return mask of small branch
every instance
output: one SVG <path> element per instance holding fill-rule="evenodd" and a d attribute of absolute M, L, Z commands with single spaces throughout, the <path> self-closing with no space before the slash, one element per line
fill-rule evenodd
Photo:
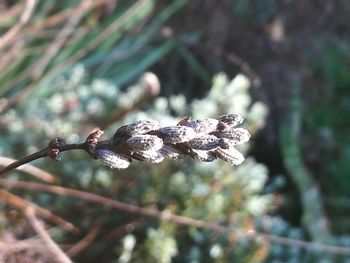
<path fill-rule="evenodd" d="M 55 256 L 55 258 L 58 262 L 65 263 L 72 263 L 72 262 L 68 257 L 60 248 L 51 238 L 42 225 L 42 224 L 35 216 L 34 210 L 30 207 L 29 206 L 26 210 L 26 215 L 30 223 L 39 236 L 45 243 L 50 252 Z"/>
<path fill-rule="evenodd" d="M 25 164 L 20 167 L 18 167 L 18 170 L 22 170 L 22 171 L 32 175 L 46 182 L 47 183 L 52 183 L 56 180 L 56 176 L 53 175 L 45 171 L 34 166 L 29 164 Z M 0 156 L 0 165 L 3 166 L 7 166 L 13 163 L 14 162 L 16 162 L 16 160 L 11 158 Z"/>
<path fill-rule="evenodd" d="M 12 41 L 12 40 L 17 34 L 29 21 L 33 13 L 37 0 L 27 0 L 26 3 L 24 10 L 17 24 L 16 24 L 12 27 L 1 37 L 0 38 L 0 50 L 2 49 Z"/>
<path fill-rule="evenodd" d="M 34 210 L 36 214 L 44 218 L 53 223 L 61 226 L 67 231 L 76 233 L 79 232 L 79 229 L 73 225 L 73 224 L 58 216 L 52 213 L 52 212 L 37 205 L 20 197 L 9 192 L 3 189 L 0 189 L 0 196 L 6 203 L 19 209 L 23 211 L 29 207 L 30 207 Z"/>
<path fill-rule="evenodd" d="M 350 247 L 342 247 L 293 239 L 257 232 L 253 229 L 248 231 L 238 229 L 204 221 L 187 217 L 159 211 L 155 209 L 138 207 L 138 206 L 127 204 L 115 200 L 90 193 L 68 188 L 37 183 L 18 181 L 14 181 L 6 179 L 0 179 L 0 185 L 16 188 L 43 191 L 63 195 L 73 196 L 82 199 L 92 202 L 98 203 L 102 205 L 114 208 L 125 212 L 132 213 L 149 217 L 156 218 L 160 220 L 172 221 L 178 224 L 210 230 L 214 231 L 220 234 L 227 234 L 229 233 L 252 238 L 254 239 L 261 238 L 271 242 L 294 247 L 298 247 L 303 249 L 310 250 L 319 251 L 327 253 L 343 255 L 350 255 Z"/>
<path fill-rule="evenodd" d="M 2 175 L 8 172 L 21 166 L 22 165 L 41 158 L 48 157 L 52 149 L 53 148 L 47 147 L 37 152 L 20 159 L 1 169 L 0 170 L 0 175 Z M 84 150 L 85 150 L 85 143 L 80 143 L 82 144 L 71 144 L 59 145 L 55 146 L 55 149 L 58 149 L 60 153 L 61 152 L 62 152 L 75 149 Z"/>
<path fill-rule="evenodd" d="M 100 225 L 96 225 L 90 231 L 84 238 L 75 244 L 68 250 L 67 249 L 66 254 L 72 257 L 76 255 L 89 246 L 94 240 L 99 233 L 100 227 Z"/>

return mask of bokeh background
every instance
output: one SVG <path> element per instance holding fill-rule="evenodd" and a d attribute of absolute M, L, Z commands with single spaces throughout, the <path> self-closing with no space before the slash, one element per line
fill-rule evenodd
<path fill-rule="evenodd" d="M 163 125 L 172 125 L 185 116 L 196 118 L 215 117 L 227 112 L 235 112 L 245 117 L 244 127 L 252 133 L 251 141 L 239 149 L 248 157 L 242 165 L 233 167 L 221 161 L 202 163 L 190 159 L 152 164 L 136 162 L 127 170 L 112 170 L 91 159 L 83 152 L 75 151 L 65 152 L 60 162 L 43 159 L 32 163 L 43 171 L 13 171 L 2 177 L 0 193 L 0 258 L 2 262 L 51 262 L 55 260 L 33 229 L 25 214 L 26 207 L 35 205 L 46 211 L 37 215 L 52 238 L 74 262 L 345 262 L 349 263 L 350 231 L 350 21 L 350 2 L 346 0 L 321 1 L 259 0 L 181 0 L 167 1 L 145 0 L 132 1 L 112 0 L 53 1 L 31 0 L 14 1 L 2 0 L 0 6 L 0 166 L 6 166 L 10 158 L 17 159 L 45 147 L 52 138 L 60 136 L 70 143 L 82 142 L 95 127 L 105 130 L 104 138 L 108 138 L 122 125 L 141 119 L 155 119 Z M 41 190 L 16 189 L 5 187 L 6 180 L 52 184 L 80 190 L 138 206 L 184 216 L 227 227 L 224 233 L 214 227 L 207 229 L 118 210 L 63 193 L 54 194 Z M 69 227 L 56 217 L 62 218 L 76 227 Z M 335 246 L 314 248 L 320 243 Z"/>

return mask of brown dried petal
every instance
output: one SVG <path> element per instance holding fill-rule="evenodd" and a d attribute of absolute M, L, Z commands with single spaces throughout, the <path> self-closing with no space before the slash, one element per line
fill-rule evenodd
<path fill-rule="evenodd" d="M 123 169 L 127 168 L 130 164 L 131 163 L 131 159 L 123 155 L 107 149 L 99 149 L 95 151 L 95 155 L 96 159 L 97 159 L 104 164 L 110 167 L 110 168 Z"/>
<path fill-rule="evenodd" d="M 216 157 L 212 152 L 199 150 L 192 150 L 191 152 L 191 156 L 196 159 L 205 162 L 211 162 L 215 160 L 216 158 Z"/>
<path fill-rule="evenodd" d="M 221 143 L 221 139 L 213 135 L 205 134 L 201 134 L 203 135 L 198 135 L 197 137 L 192 139 L 186 143 L 190 148 L 200 150 L 212 150 L 220 146 Z"/>
<path fill-rule="evenodd" d="M 235 128 L 237 129 L 226 130 L 215 133 L 215 135 L 221 138 L 225 138 L 229 140 L 227 141 L 226 139 L 226 142 L 232 145 L 234 145 L 241 144 L 246 142 L 250 139 L 250 135 L 248 131 L 242 128 Z"/>
<path fill-rule="evenodd" d="M 210 118 L 205 118 L 207 119 L 197 120 L 192 120 L 185 124 L 185 126 L 193 128 L 194 130 L 197 134 L 201 133 L 205 133 L 207 134 L 212 132 L 216 130 L 219 122 L 218 120 Z"/>
<path fill-rule="evenodd" d="M 137 151 L 156 151 L 162 148 L 163 144 L 163 140 L 160 138 L 154 135 L 150 135 L 144 134 L 146 135 L 135 135 L 131 137 L 126 141 L 128 145 L 132 150 Z"/>
<path fill-rule="evenodd" d="M 179 143 L 186 142 L 194 138 L 196 134 L 194 130 L 192 128 L 184 126 L 172 126 L 168 127 L 160 128 L 159 131 L 164 141 L 173 144 Z"/>
<path fill-rule="evenodd" d="M 242 163 L 244 160 L 245 159 L 243 155 L 238 151 L 235 148 L 231 147 L 231 148 L 226 150 L 224 149 L 219 148 L 215 150 L 214 149 L 214 154 L 219 158 L 234 165 L 238 165 Z"/>
<path fill-rule="evenodd" d="M 224 124 L 223 125 L 219 125 L 220 127 L 220 129 L 226 127 L 226 126 L 231 127 L 237 126 L 237 125 L 241 124 L 244 120 L 244 118 L 239 115 L 235 114 L 224 114 L 226 115 L 221 115 L 218 119 L 220 124 Z"/>
<path fill-rule="evenodd" d="M 164 156 L 161 151 L 139 151 L 132 153 L 132 157 L 133 157 L 139 160 L 151 162 L 149 163 L 159 163 L 164 160 Z"/>

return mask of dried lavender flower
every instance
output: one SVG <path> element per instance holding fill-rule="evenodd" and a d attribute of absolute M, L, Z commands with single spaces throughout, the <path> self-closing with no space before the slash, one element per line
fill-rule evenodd
<path fill-rule="evenodd" d="M 218 118 L 219 124 L 222 127 L 234 127 L 240 124 L 244 121 L 244 118 L 237 114 L 226 114 L 222 115 Z"/>
<path fill-rule="evenodd" d="M 221 143 L 221 139 L 213 135 L 207 134 L 201 134 L 187 142 L 187 144 L 190 148 L 198 150 L 212 150 L 218 147 L 220 147 Z"/>
<path fill-rule="evenodd" d="M 138 151 L 156 151 L 162 148 L 163 146 L 163 140 L 155 135 L 150 135 L 147 134 L 143 135 L 135 135 L 131 137 L 126 141 L 131 150 Z"/>
<path fill-rule="evenodd" d="M 219 148 L 213 151 L 214 154 L 219 158 L 234 165 L 238 165 L 242 163 L 243 162 L 245 158 L 244 157 L 239 151 L 232 147 L 226 150 L 226 149 Z"/>
<path fill-rule="evenodd" d="M 235 129 L 219 131 L 214 133 L 217 137 L 228 139 L 226 142 L 232 145 L 234 145 L 241 144 L 246 142 L 250 139 L 250 135 L 248 131 L 242 128 L 235 128 Z"/>
<path fill-rule="evenodd" d="M 196 159 L 200 161 L 207 162 L 211 162 L 215 160 L 216 158 L 216 157 L 213 153 L 209 151 L 197 150 L 192 150 L 191 152 L 191 156 Z"/>
<path fill-rule="evenodd" d="M 127 136 L 140 135 L 145 134 L 153 130 L 155 130 L 159 129 L 159 123 L 155 121 L 151 120 L 142 120 L 131 124 L 120 127 L 116 132 L 114 136 L 116 137 L 121 136 Z"/>
<path fill-rule="evenodd" d="M 176 160 L 182 159 L 185 158 L 186 155 L 172 146 L 173 145 L 167 144 L 166 145 L 162 145 L 164 146 L 160 149 L 160 151 L 163 155 L 164 156 L 171 159 Z"/>
<path fill-rule="evenodd" d="M 196 134 L 194 130 L 192 128 L 184 126 L 171 126 L 169 127 L 159 128 L 160 135 L 163 139 L 165 142 L 173 144 L 186 142 L 194 138 Z"/>
<path fill-rule="evenodd" d="M 110 167 L 110 168 L 123 169 L 127 168 L 130 164 L 131 163 L 131 159 L 121 154 L 111 150 L 107 149 L 96 149 L 95 152 L 95 158 L 104 164 Z"/>
<path fill-rule="evenodd" d="M 218 120 L 211 118 L 204 118 L 206 119 L 199 120 L 195 120 L 189 121 L 185 124 L 184 124 L 185 126 L 193 128 L 194 130 L 197 134 L 201 133 L 205 133 L 207 134 L 212 132 L 216 130 L 219 122 Z"/>
<path fill-rule="evenodd" d="M 163 161 L 164 160 L 164 156 L 162 152 L 160 151 L 138 151 L 133 153 L 132 152 L 132 157 L 133 157 L 142 161 L 147 161 L 151 163 L 159 163 Z"/>

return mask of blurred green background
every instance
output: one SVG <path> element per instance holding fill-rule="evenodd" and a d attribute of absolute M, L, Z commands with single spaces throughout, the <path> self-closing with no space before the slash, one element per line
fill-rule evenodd
<path fill-rule="evenodd" d="M 150 0 L 128 1 L 109 0 L 55 1 L 30 0 L 16 1 L 0 1 L 0 166 L 7 165 L 3 157 L 20 158 L 46 146 L 48 141 L 57 136 L 64 137 L 68 143 L 82 142 L 95 127 L 102 127 L 106 139 L 120 126 L 141 119 L 155 119 L 163 125 L 172 125 L 185 116 L 196 118 L 215 117 L 227 112 L 241 114 L 246 120 L 244 125 L 253 135 L 251 141 L 239 149 L 248 157 L 242 165 L 233 167 L 221 161 L 203 164 L 193 160 L 167 161 L 152 165 L 135 161 L 128 170 L 111 170 L 90 159 L 85 153 L 72 151 L 64 153 L 61 163 L 42 159 L 32 164 L 55 176 L 57 185 L 78 189 L 142 207 L 147 207 L 227 226 L 234 231 L 223 234 L 119 211 L 75 198 L 36 191 L 8 189 L 13 194 L 47 209 L 73 223 L 80 231 L 71 233 L 61 226 L 45 220 L 51 236 L 75 262 L 350 262 L 350 256 L 313 249 L 309 246 L 286 245 L 263 238 L 252 239 L 243 234 L 250 230 L 287 238 L 350 248 L 350 25 L 349 20 L 350 4 L 348 0 L 321 1 L 255 0 L 189 1 L 185 0 L 163 1 Z M 14 249 L 20 242 L 36 239 L 20 208 L 0 192 L 0 259 L 5 262 L 53 262 L 44 249 L 37 250 L 30 246 Z M 17 170 L 5 175 L 8 179 L 41 182 L 39 178 Z"/>

